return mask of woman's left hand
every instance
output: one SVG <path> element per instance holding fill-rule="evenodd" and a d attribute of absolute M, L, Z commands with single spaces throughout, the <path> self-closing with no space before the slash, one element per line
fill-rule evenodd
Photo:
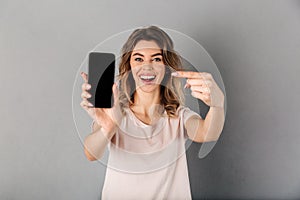
<path fill-rule="evenodd" d="M 178 77 L 187 78 L 187 82 L 186 83 L 185 88 L 190 88 L 191 90 L 191 95 L 198 99 L 202 100 L 204 103 L 211 107 L 219 107 L 223 108 L 224 106 L 224 95 L 221 89 L 220 89 L 210 73 L 204 72 L 181 71 L 180 71 L 176 71 L 178 72 L 172 73 L 172 76 Z"/>

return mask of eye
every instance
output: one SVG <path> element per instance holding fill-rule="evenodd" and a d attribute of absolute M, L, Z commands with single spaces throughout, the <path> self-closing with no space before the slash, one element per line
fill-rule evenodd
<path fill-rule="evenodd" d="M 161 58 L 157 57 L 153 59 L 155 62 L 161 62 L 163 60 Z"/>
<path fill-rule="evenodd" d="M 134 60 L 138 62 L 142 62 L 144 60 L 142 58 L 138 57 L 134 59 Z"/>

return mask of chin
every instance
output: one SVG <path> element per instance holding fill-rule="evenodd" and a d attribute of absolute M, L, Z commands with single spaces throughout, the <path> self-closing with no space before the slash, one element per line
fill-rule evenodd
<path fill-rule="evenodd" d="M 159 86 L 161 85 L 154 84 L 150 84 L 152 85 L 144 85 L 139 87 L 138 89 L 144 92 L 149 93 L 153 92 L 161 87 Z"/>

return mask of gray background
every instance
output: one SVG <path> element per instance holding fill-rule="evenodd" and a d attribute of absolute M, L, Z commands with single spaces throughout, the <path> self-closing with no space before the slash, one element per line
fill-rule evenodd
<path fill-rule="evenodd" d="M 0 3 L 0 78 L 1 82 L 0 117 L 1 124 L 0 145 L 0 199 L 99 199 L 105 174 L 105 167 L 97 162 L 89 162 L 84 155 L 82 145 L 77 135 L 72 116 L 71 99 L 73 84 L 78 68 L 88 52 L 98 43 L 115 33 L 136 27 L 154 24 L 180 31 L 192 37 L 204 46 L 216 63 L 222 75 L 227 94 L 227 117 L 223 133 L 212 152 L 201 161 L 197 157 L 200 144 L 193 144 L 187 152 L 193 199 L 209 198 L 252 199 L 300 199 L 300 138 L 299 134 L 300 92 L 299 80 L 300 68 L 300 1 L 239 1 L 235 0 L 225 1 L 208 0 L 204 1 L 76 1 L 72 0 L 60 1 L 56 0 L 38 1 L 1 1 Z"/>

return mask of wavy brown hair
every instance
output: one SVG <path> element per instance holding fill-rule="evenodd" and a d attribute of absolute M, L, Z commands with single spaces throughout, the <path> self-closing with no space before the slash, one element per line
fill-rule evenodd
<path fill-rule="evenodd" d="M 179 79 L 171 76 L 171 72 L 170 68 L 177 70 L 181 69 L 182 65 L 180 57 L 174 50 L 174 46 L 173 42 L 169 36 L 161 29 L 155 26 L 151 26 L 142 28 L 133 31 L 126 42 L 123 46 L 121 52 L 121 58 L 119 66 L 119 74 L 118 78 L 120 81 L 120 97 L 120 104 L 124 115 L 124 107 L 128 108 L 134 104 L 134 93 L 136 88 L 135 83 L 131 71 L 130 60 L 132 52 L 137 43 L 142 40 L 153 41 L 157 43 L 160 48 L 162 52 L 163 64 L 169 67 L 166 67 L 165 75 L 160 86 L 160 100 L 161 104 L 166 111 L 169 117 L 175 117 L 176 115 L 177 108 L 184 103 L 184 96 L 181 89 L 181 84 Z"/>

